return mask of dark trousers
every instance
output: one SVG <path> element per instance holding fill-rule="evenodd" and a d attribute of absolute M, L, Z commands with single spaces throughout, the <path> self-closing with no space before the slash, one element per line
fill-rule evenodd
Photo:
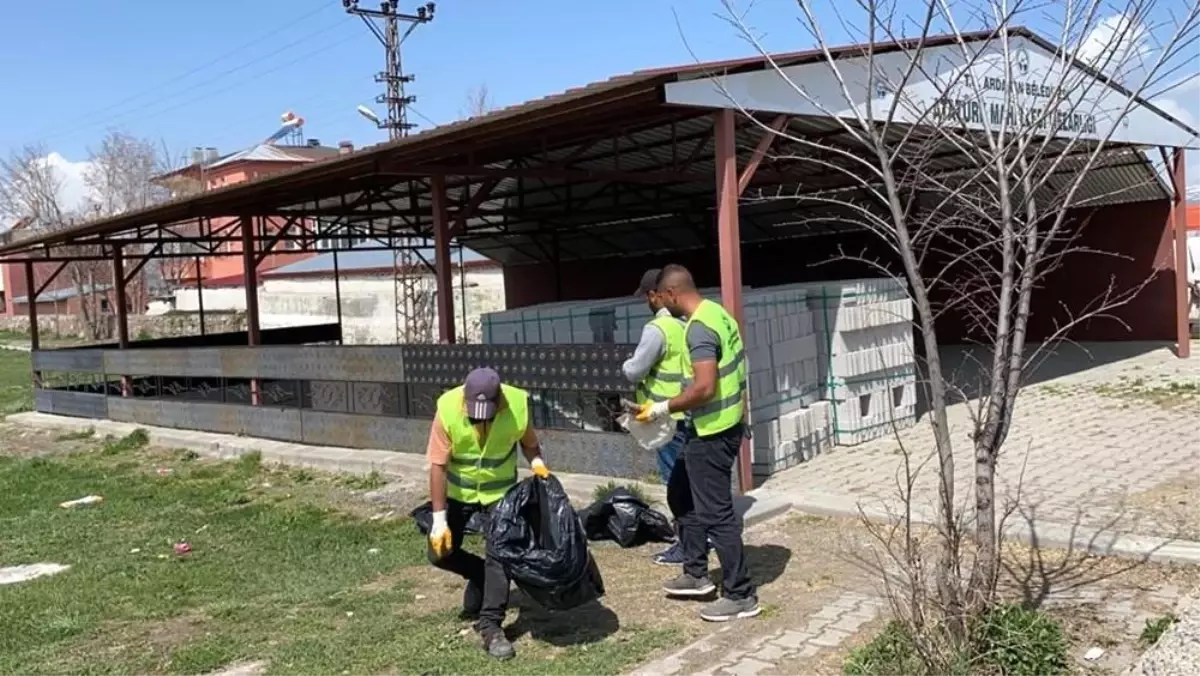
<path fill-rule="evenodd" d="M 707 437 L 693 436 L 688 439 L 675 465 L 667 491 L 668 504 L 679 525 L 685 562 L 683 568 L 685 573 L 694 577 L 706 577 L 708 573 L 706 540 L 711 540 L 723 570 L 722 588 L 725 596 L 732 599 L 742 599 L 757 594 L 750 580 L 745 560 L 742 536 L 743 524 L 734 510 L 731 477 L 744 433 L 742 425 L 738 425 L 728 431 Z"/>
<path fill-rule="evenodd" d="M 461 548 L 466 524 L 474 513 L 483 512 L 486 519 L 490 514 L 491 506 L 464 503 L 448 499 L 446 510 L 447 524 L 452 534 L 453 550 L 441 559 L 436 559 L 430 547 L 428 551 L 428 558 L 435 567 L 458 575 L 467 581 L 467 589 L 464 594 L 464 611 L 471 614 L 478 613 L 478 626 L 480 630 L 500 628 L 504 620 L 508 601 L 510 582 L 500 563 L 492 557 L 482 558 Z"/>

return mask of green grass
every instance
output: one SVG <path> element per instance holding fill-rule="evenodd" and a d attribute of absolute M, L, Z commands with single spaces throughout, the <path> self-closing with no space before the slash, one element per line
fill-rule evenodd
<path fill-rule="evenodd" d="M 2 349 L 0 353 L 0 417 L 33 409 L 32 378 L 30 355 L 25 352 Z"/>
<path fill-rule="evenodd" d="M 625 482 L 609 481 L 604 484 L 596 486 L 593 490 L 593 500 L 600 503 L 606 499 L 619 488 L 627 490 L 632 496 L 648 505 L 652 505 L 656 502 L 649 495 L 645 488 L 640 484 L 636 482 Z"/>
<path fill-rule="evenodd" d="M 425 561 L 425 543 L 408 520 L 372 521 L 332 508 L 322 501 L 334 481 L 317 475 L 305 484 L 291 482 L 286 472 L 266 469 L 253 454 L 224 464 L 200 460 L 181 452 L 147 449 L 137 432 L 124 439 L 103 441 L 101 451 L 27 459 L 0 456 L 0 562 L 7 565 L 50 561 L 72 566 L 60 575 L 0 588 L 0 673 L 201 673 L 240 661 L 267 661 L 269 673 L 366 673 L 495 674 L 619 673 L 676 638 L 670 630 L 639 629 L 624 618 L 619 632 L 589 644 L 557 647 L 530 634 L 517 638 L 518 658 L 500 665 L 489 660 L 455 617 L 455 603 L 435 608 L 417 603 L 414 591 L 434 573 Z M 61 510 L 57 503 L 90 494 L 103 495 L 102 504 Z M 172 545 L 186 540 L 194 550 L 184 558 L 173 554 Z M 576 624 L 569 613 L 546 622 Z M 157 466 L 173 470 L 159 475 Z"/>
<path fill-rule="evenodd" d="M 95 429 L 89 426 L 88 428 L 71 432 L 65 432 L 60 434 L 55 437 L 55 441 L 59 442 L 70 441 L 82 441 L 90 439 L 95 436 Z"/>
<path fill-rule="evenodd" d="M 1143 629 L 1139 637 L 1139 641 L 1143 647 L 1150 647 L 1157 643 L 1163 634 L 1177 621 L 1177 617 L 1172 614 L 1167 614 L 1152 620 L 1147 620 Z"/>

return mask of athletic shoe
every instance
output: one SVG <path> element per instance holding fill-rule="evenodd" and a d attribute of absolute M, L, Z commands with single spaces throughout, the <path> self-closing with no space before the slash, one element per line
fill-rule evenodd
<path fill-rule="evenodd" d="M 684 558 L 682 548 L 678 542 L 665 550 L 655 555 L 652 560 L 657 565 L 671 566 L 682 565 L 684 562 Z"/>
<path fill-rule="evenodd" d="M 722 598 L 706 606 L 700 611 L 700 615 L 703 620 L 714 622 L 723 622 L 732 620 L 757 616 L 762 611 L 756 597 L 751 596 L 743 599 Z"/>
<path fill-rule="evenodd" d="M 670 596 L 690 597 L 705 596 L 715 591 L 716 587 L 707 577 L 697 578 L 684 573 L 677 577 L 665 582 L 662 588 L 665 593 Z"/>
<path fill-rule="evenodd" d="M 515 657 L 515 649 L 504 633 L 501 628 L 489 628 L 481 630 L 481 634 L 483 647 L 490 657 L 499 660 L 506 660 Z"/>

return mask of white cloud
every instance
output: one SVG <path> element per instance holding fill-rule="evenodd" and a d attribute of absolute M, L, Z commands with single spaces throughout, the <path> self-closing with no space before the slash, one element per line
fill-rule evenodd
<path fill-rule="evenodd" d="M 1200 128 L 1200 77 L 1192 76 L 1185 82 L 1152 102 L 1169 115 L 1194 129 Z M 1186 153 L 1186 171 L 1189 200 L 1200 200 L 1200 149 L 1189 149 Z"/>
<path fill-rule="evenodd" d="M 64 211 L 71 212 L 83 210 L 87 204 L 90 191 L 86 185 L 84 176 L 92 164 L 87 161 L 73 162 L 56 152 L 52 152 L 42 160 L 53 169 L 61 182 L 59 193 L 60 204 Z"/>
<path fill-rule="evenodd" d="M 1123 14 L 1117 14 L 1100 20 L 1081 41 L 1077 53 L 1079 59 L 1119 80 L 1129 77 L 1132 71 L 1136 71 L 1150 54 L 1149 33 L 1143 24 L 1131 24 L 1131 19 Z"/>

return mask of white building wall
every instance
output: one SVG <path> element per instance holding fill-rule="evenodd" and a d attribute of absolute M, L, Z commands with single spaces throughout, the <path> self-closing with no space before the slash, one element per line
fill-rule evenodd
<path fill-rule="evenodd" d="M 343 337 L 345 344 L 391 344 L 396 342 L 395 284 L 391 275 L 357 276 L 344 272 L 340 281 Z M 337 322 L 336 290 L 333 276 L 323 277 L 301 277 L 281 279 L 265 279 L 259 290 L 260 327 L 266 329 L 332 323 Z M 453 277 L 456 335 L 465 336 L 473 343 L 481 342 L 480 315 L 505 309 L 502 272 L 497 268 L 466 272 L 466 320 L 464 325 L 462 288 L 459 274 Z M 205 311 L 245 310 L 245 290 L 222 288 L 204 290 Z M 176 309 L 183 311 L 198 311 L 197 292 L 192 289 L 176 292 Z M 425 283 L 430 290 L 434 288 L 434 279 L 430 275 Z M 436 336 L 436 317 L 432 326 Z"/>
<path fill-rule="evenodd" d="M 207 288 L 203 290 L 204 306 L 205 311 L 223 312 L 242 311 L 246 310 L 244 287 L 222 287 L 220 288 Z M 198 312 L 200 308 L 198 290 L 189 288 L 175 290 L 175 310 L 182 312 Z"/>

